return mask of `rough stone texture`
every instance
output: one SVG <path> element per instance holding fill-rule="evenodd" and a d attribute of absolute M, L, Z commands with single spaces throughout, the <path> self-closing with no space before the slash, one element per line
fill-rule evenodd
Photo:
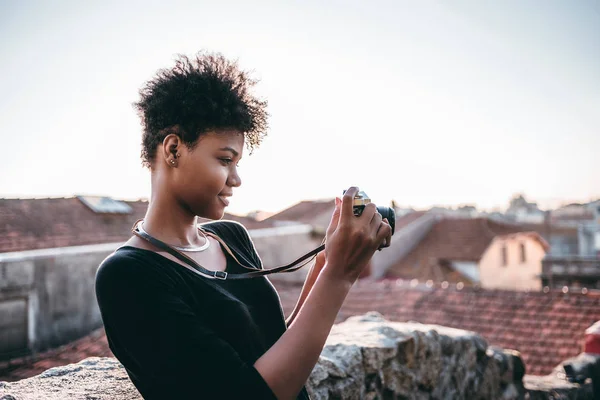
<path fill-rule="evenodd" d="M 592 399 L 591 384 L 580 385 L 567 383 L 561 365 L 548 377 L 524 377 L 525 369 L 518 352 L 489 347 L 483 338 L 476 333 L 438 326 L 413 323 L 398 323 L 387 321 L 379 313 L 368 313 L 362 316 L 353 317 L 333 327 L 320 358 L 309 379 L 307 386 L 313 400 L 330 399 L 416 399 L 487 399 Z M 81 399 L 90 400 L 113 399 L 142 399 L 120 364 L 116 359 L 92 357 L 78 363 L 50 369 L 35 377 L 11 383 L 0 382 L 0 400 L 55 399 Z"/>
<path fill-rule="evenodd" d="M 489 347 L 483 338 L 476 333 L 439 326 L 414 323 L 398 323 L 387 321 L 378 313 L 370 312 L 363 316 L 352 317 L 333 327 L 319 361 L 309 380 L 308 388 L 314 400 L 331 399 L 516 399 L 528 398 L 528 390 L 523 383 L 525 368 L 518 352 Z M 581 387 L 567 381 L 562 377 L 554 377 L 544 385 L 533 379 L 535 385 L 531 399 L 592 399 L 590 384 Z"/>
<path fill-rule="evenodd" d="M 487 343 L 477 334 L 445 327 L 412 323 L 396 323 L 387 321 L 378 313 L 369 313 L 364 316 L 352 317 L 333 328 L 320 359 L 309 381 L 310 394 L 316 399 L 338 398 L 371 399 L 430 399 L 490 399 L 501 398 L 501 374 L 509 369 L 508 365 L 502 366 L 502 356 L 494 357 L 494 351 L 488 352 Z M 512 378 L 504 380 L 512 382 Z"/>
<path fill-rule="evenodd" d="M 11 396 L 18 400 L 40 399 L 49 400 L 77 399 L 88 400 L 102 400 L 106 399 L 123 400 L 142 400 L 141 396 L 129 379 L 122 365 L 115 358 L 104 358 L 92 357 L 75 364 L 71 364 L 61 367 L 52 368 L 37 376 L 12 383 L 0 382 L 0 400 L 9 400 Z"/>

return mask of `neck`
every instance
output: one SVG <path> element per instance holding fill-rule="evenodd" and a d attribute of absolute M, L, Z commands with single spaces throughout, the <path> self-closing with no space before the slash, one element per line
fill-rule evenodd
<path fill-rule="evenodd" d="M 169 195 L 167 190 L 152 190 L 151 200 L 144 218 L 143 225 L 144 229 L 151 235 L 162 241 L 176 246 L 189 247 L 201 246 L 205 243 L 205 239 L 199 235 L 197 228 L 197 218 L 190 210 L 183 208 L 179 202 L 174 198 Z"/>

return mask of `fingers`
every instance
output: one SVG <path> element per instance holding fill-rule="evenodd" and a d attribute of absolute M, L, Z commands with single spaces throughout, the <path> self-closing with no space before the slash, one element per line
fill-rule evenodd
<path fill-rule="evenodd" d="M 342 203 L 341 218 L 345 219 L 347 218 L 354 217 L 353 209 L 354 197 L 358 194 L 359 190 L 358 188 L 353 186 L 348 189 L 344 194 L 342 199 Z"/>
<path fill-rule="evenodd" d="M 384 218 L 385 223 L 390 227 L 389 232 L 389 234 L 387 238 L 386 239 L 385 247 L 389 247 L 391 244 L 392 237 L 393 233 L 391 227 L 388 220 L 387 221 L 387 217 L 385 220 Z"/>
<path fill-rule="evenodd" d="M 377 232 L 377 242 L 381 244 L 378 249 L 381 250 L 382 248 L 389 247 L 391 243 L 392 232 L 391 227 L 388 222 L 387 218 L 381 221 Z"/>
<path fill-rule="evenodd" d="M 335 200 L 335 206 L 334 211 L 332 217 L 332 221 L 338 222 L 337 221 L 339 218 L 341 212 L 341 208 L 342 200 L 338 197 L 336 197 Z"/>
<path fill-rule="evenodd" d="M 376 214 L 378 214 L 376 205 L 373 203 L 368 203 L 364 208 L 360 217 L 365 219 L 368 221 L 372 221 L 372 220 Z"/>
<path fill-rule="evenodd" d="M 369 214 L 371 210 L 367 210 L 367 208 L 371 209 L 369 208 L 375 209 L 372 216 L 370 220 L 370 224 L 375 234 L 377 233 L 380 225 L 382 221 L 382 216 L 377 211 L 376 213 L 376 208 L 375 206 L 373 207 L 366 207 L 362 214 L 369 212 Z M 370 203 L 369 206 L 371 205 Z"/>
<path fill-rule="evenodd" d="M 387 220 L 382 220 L 382 216 L 377 212 L 377 208 L 374 203 L 370 203 L 365 206 L 361 214 L 358 218 L 354 215 L 353 207 L 354 205 L 354 199 L 360 190 L 353 186 L 348 189 L 343 195 L 340 214 L 337 225 L 342 219 L 349 221 L 349 218 L 357 218 L 355 221 L 361 221 L 358 225 L 362 225 L 366 228 L 368 227 L 371 233 L 371 238 L 378 244 L 378 248 L 389 247 L 392 235 L 391 228 Z M 334 218 L 332 215 L 332 220 L 330 224 L 330 228 L 334 225 Z M 356 222 L 352 224 L 358 229 Z"/>
<path fill-rule="evenodd" d="M 326 234 L 328 237 L 336 230 L 339 223 L 339 221 L 341 210 L 341 202 L 342 202 L 340 198 L 336 197 L 335 200 L 335 206 L 334 210 L 332 214 L 331 220 L 327 229 Z"/>

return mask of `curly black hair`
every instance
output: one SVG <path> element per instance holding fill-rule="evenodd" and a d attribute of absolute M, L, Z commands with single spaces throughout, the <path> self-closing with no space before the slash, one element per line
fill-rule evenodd
<path fill-rule="evenodd" d="M 151 168 L 157 147 L 169 133 L 176 132 L 189 148 L 193 148 L 200 136 L 210 131 L 233 129 L 244 133 L 247 146 L 252 153 L 266 135 L 268 114 L 266 110 L 267 102 L 252 95 L 249 90 L 258 82 L 238 67 L 237 61 L 229 61 L 220 53 L 199 52 L 191 59 L 184 55 L 178 55 L 174 68 L 159 70 L 153 79 L 147 82 L 139 91 L 141 100 L 133 104 L 142 121 L 143 130 L 141 158 L 144 166 Z"/>

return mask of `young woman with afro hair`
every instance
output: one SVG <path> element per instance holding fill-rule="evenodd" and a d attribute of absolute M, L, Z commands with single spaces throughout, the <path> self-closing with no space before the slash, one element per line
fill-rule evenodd
<path fill-rule="evenodd" d="M 172 68 L 161 70 L 139 90 L 141 98 L 135 105 L 143 124 L 142 161 L 151 170 L 151 196 L 145 217 L 133 227 L 134 236 L 101 263 L 96 275 L 96 293 L 110 348 L 126 370 L 130 379 L 145 399 L 309 399 L 305 384 L 318 358 L 338 312 L 351 287 L 378 248 L 390 246 L 391 228 L 370 203 L 359 217 L 353 214 L 352 202 L 359 189 L 352 187 L 337 201 L 326 235 L 325 250 L 319 253 L 309 273 L 294 311 L 286 321 L 276 289 L 264 275 L 247 279 L 222 279 L 264 269 L 246 229 L 239 223 L 222 220 L 228 199 L 241 184 L 238 166 L 245 147 L 251 150 L 257 147 L 265 136 L 267 127 L 267 103 L 253 95 L 251 90 L 256 82 L 235 63 L 218 54 L 201 52 L 192 57 L 179 56 Z M 205 269 L 203 274 L 191 267 L 186 257 Z M 340 164 L 354 162 L 340 153 Z M 201 224 L 198 218 L 211 220 Z"/>

